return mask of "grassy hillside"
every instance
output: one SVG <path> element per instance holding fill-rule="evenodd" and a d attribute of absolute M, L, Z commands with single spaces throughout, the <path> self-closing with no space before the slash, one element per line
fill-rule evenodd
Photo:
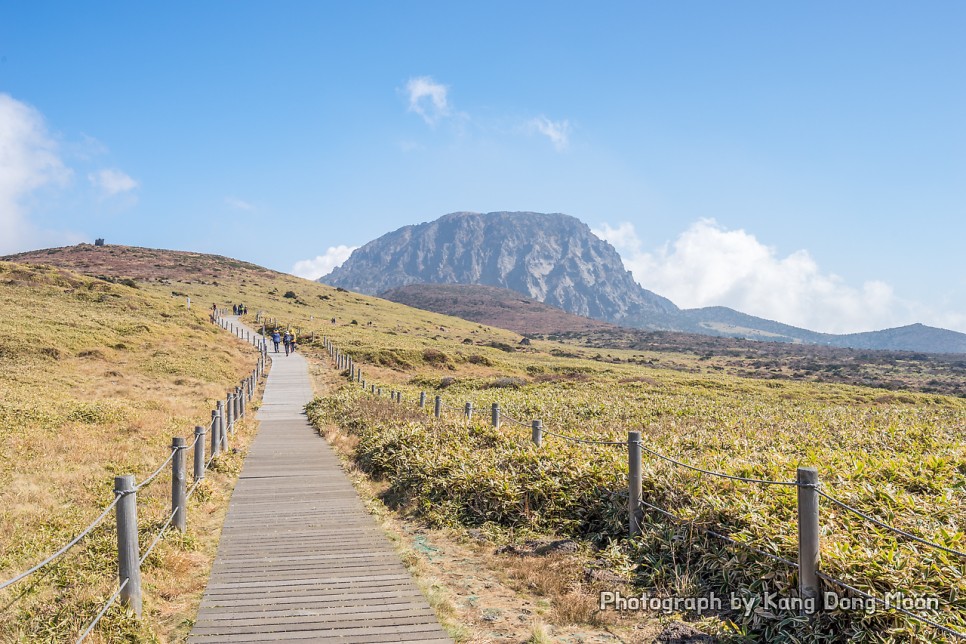
<path fill-rule="evenodd" d="M 405 401 L 415 401 L 420 390 L 441 395 L 454 409 L 471 399 L 480 410 L 497 401 L 510 416 L 525 422 L 539 417 L 550 431 L 603 440 L 625 440 L 628 429 L 643 430 L 646 447 L 697 466 L 741 476 L 788 481 L 799 465 L 816 465 L 827 492 L 888 523 L 935 542 L 963 550 L 966 515 L 966 400 L 942 395 L 837 384 L 742 378 L 711 367 L 698 357 L 645 346 L 611 350 L 538 339 L 525 347 L 516 333 L 419 310 L 240 264 L 227 268 L 219 258 L 193 258 L 191 270 L 135 284 L 162 300 L 190 296 L 196 307 L 242 301 L 248 305 L 250 323 L 267 316 L 298 329 L 304 351 L 321 357 L 321 333 L 329 335 L 360 364 L 368 381 L 403 392 Z M 626 457 L 620 448 L 571 444 L 550 436 L 540 451 L 528 444 L 529 430 L 509 423 L 499 432 L 487 429 L 484 417 L 469 425 L 452 412 L 440 423 L 427 423 L 426 415 L 362 395 L 360 388 L 345 383 L 344 388 L 312 406 L 319 424 L 338 423 L 357 436 L 356 458 L 375 477 L 387 480 L 394 500 L 434 524 L 485 527 L 513 538 L 534 530 L 575 535 L 605 549 L 601 555 L 635 580 L 642 590 L 662 594 L 789 592 L 795 587 L 795 574 L 760 554 L 703 535 L 706 527 L 781 557 L 795 559 L 794 490 L 712 479 L 645 456 L 645 500 L 684 519 L 679 525 L 649 511 L 642 539 L 624 542 Z M 823 571 L 879 595 L 893 588 L 942 598 L 942 611 L 933 617 L 962 631 L 966 626 L 966 586 L 961 559 L 887 533 L 823 500 Z M 814 621 L 759 611 L 747 617 L 728 614 L 715 627 L 752 641 L 942 641 L 936 632 L 893 613 L 862 614 L 829 613 Z M 124 249 L 81 247 L 93 267 L 98 253 L 125 254 Z M 122 280 L 136 273 L 131 265 L 109 277 Z"/>
<path fill-rule="evenodd" d="M 5 314 L 4 334 L 0 334 L 0 579 L 8 579 L 56 550 L 89 523 L 113 498 L 113 476 L 134 472 L 140 481 L 168 456 L 172 436 L 190 436 L 196 424 L 207 424 L 213 403 L 252 368 L 256 356 L 250 348 L 208 323 L 206 311 L 187 311 L 182 300 L 57 269 L 0 262 L 0 308 Z M 110 594 L 115 579 L 113 515 L 99 529 L 55 565 L 1 593 L 0 641 L 67 641 L 78 634 Z M 162 546 L 146 567 L 146 623 L 142 628 L 118 618 L 105 623 L 106 632 L 125 632 L 140 639 L 179 629 L 178 621 L 190 617 L 190 599 L 185 593 L 200 592 L 214 539 L 207 514 L 217 513 L 227 488 L 216 473 L 197 495 L 198 503 L 188 521 L 197 529 L 176 546 Z M 145 538 L 166 516 L 170 484 L 165 479 L 138 495 Z"/>

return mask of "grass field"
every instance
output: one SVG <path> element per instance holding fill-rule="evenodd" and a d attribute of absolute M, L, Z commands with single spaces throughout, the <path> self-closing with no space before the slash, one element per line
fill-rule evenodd
<path fill-rule="evenodd" d="M 257 354 L 208 322 L 205 311 L 187 311 L 182 301 L 56 269 L 0 263 L 0 310 L 7 313 L 0 342 L 0 578 L 8 579 L 66 544 L 113 499 L 113 476 L 132 472 L 141 480 L 168 456 L 172 436 L 191 436 L 195 424 L 207 425 L 214 402 L 252 368 Z M 0 641 L 64 641 L 76 636 L 96 614 L 117 581 L 113 513 L 94 533 L 55 564 L 0 593 Z M 183 629 L 205 581 L 232 472 L 240 458 L 230 456 L 200 489 L 188 520 L 193 529 L 183 538 L 171 537 L 145 564 L 145 622 L 139 625 L 112 612 L 97 637 L 112 633 L 149 641 Z M 165 476 L 138 496 L 143 549 L 167 515 L 171 483 Z"/>
<path fill-rule="evenodd" d="M 215 303 L 245 302 L 253 327 L 267 317 L 298 330 L 302 350 L 321 359 L 323 332 L 357 360 L 367 381 L 403 392 L 405 401 L 415 401 L 420 390 L 440 395 L 454 408 L 471 399 L 483 417 L 469 426 L 452 412 L 440 422 L 427 422 L 426 415 L 365 396 L 351 385 L 312 406 L 319 422 L 336 421 L 359 439 L 355 457 L 373 477 L 385 479 L 398 506 L 438 525 L 482 527 L 509 540 L 537 532 L 575 535 L 597 546 L 616 569 L 629 573 L 642 591 L 658 594 L 793 592 L 795 573 L 759 554 L 704 536 L 708 527 L 772 554 L 795 560 L 795 490 L 716 480 L 645 455 L 645 500 L 687 520 L 679 525 L 648 511 L 644 535 L 631 543 L 622 539 L 626 522 L 626 455 L 620 447 L 593 447 L 566 443 L 548 436 L 540 451 L 529 444 L 529 430 L 508 424 L 498 432 L 486 427 L 485 409 L 494 401 L 517 420 L 541 419 L 548 430 L 589 438 L 626 441 L 627 430 L 641 430 L 648 448 L 699 467 L 737 475 L 780 480 L 793 479 L 798 466 L 817 466 L 826 492 L 889 524 L 960 551 L 966 547 L 962 526 L 966 517 L 966 401 L 956 397 L 837 384 L 742 378 L 703 368 L 699 360 L 641 348 L 606 350 L 544 340 L 522 346 L 519 334 L 409 308 L 291 277 L 204 257 L 192 259 L 191 277 L 171 272 L 147 281 L 138 280 L 139 292 L 170 303 L 188 298 L 201 310 Z M 938 597 L 942 608 L 933 618 L 958 630 L 966 630 L 966 590 L 962 559 L 895 536 L 822 501 L 822 570 L 878 596 L 892 589 Z M 794 614 L 759 610 L 746 617 L 730 613 L 705 621 L 708 628 L 742 641 L 944 641 L 936 631 L 891 612 L 872 614 L 829 612 L 809 621 Z M 78 257 L 108 251 L 87 247 L 75 252 Z M 140 260 L 162 263 L 139 248 Z"/>

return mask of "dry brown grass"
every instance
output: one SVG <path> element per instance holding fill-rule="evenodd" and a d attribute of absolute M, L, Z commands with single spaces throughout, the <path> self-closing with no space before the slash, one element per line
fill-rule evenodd
<path fill-rule="evenodd" d="M 208 425 L 211 407 L 253 367 L 256 353 L 208 323 L 206 311 L 187 311 L 177 302 L 131 287 L 82 277 L 57 269 L 0 263 L 0 309 L 9 313 L 0 342 L 0 579 L 6 580 L 59 548 L 93 520 L 112 499 L 113 476 L 133 472 L 140 481 L 168 456 L 172 435 L 192 439 L 194 425 Z M 140 624 L 113 610 L 98 636 L 108 642 L 120 637 L 164 641 L 188 619 L 206 578 L 224 508 L 241 455 L 227 456 L 192 501 L 187 536 L 166 539 L 144 565 L 145 618 Z M 0 593 L 0 641 L 64 641 L 76 636 L 96 613 L 116 582 L 113 514 L 86 539 L 50 567 Z M 168 514 L 170 485 L 166 473 L 138 496 L 143 550 Z M 239 445 L 243 445 L 254 424 L 239 426 Z"/>

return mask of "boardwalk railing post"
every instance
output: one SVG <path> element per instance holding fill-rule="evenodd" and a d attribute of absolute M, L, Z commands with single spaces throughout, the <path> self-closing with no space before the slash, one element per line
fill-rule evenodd
<path fill-rule="evenodd" d="M 115 492 L 122 495 L 116 507 L 119 583 L 127 582 L 120 594 L 121 603 L 131 608 L 139 618 L 142 611 L 142 603 L 137 518 L 135 480 L 134 475 L 115 476 Z"/>
<path fill-rule="evenodd" d="M 498 403 L 493 403 L 491 407 L 491 423 L 493 428 L 499 429 L 501 424 L 500 412 L 500 408 Z"/>
<path fill-rule="evenodd" d="M 230 408 L 230 405 L 226 407 L 224 401 L 217 401 L 216 409 L 218 421 L 217 422 L 224 428 L 226 425 L 226 408 Z"/>
<path fill-rule="evenodd" d="M 629 431 L 627 440 L 628 452 L 628 489 L 629 537 L 633 538 L 641 534 L 641 524 L 643 517 L 641 501 L 642 489 L 642 465 L 641 432 L 637 431 Z"/>
<path fill-rule="evenodd" d="M 220 445 L 220 453 L 228 450 L 228 444 L 229 426 L 225 424 L 223 415 L 219 414 L 216 421 L 219 429 L 218 434 Z M 234 422 L 230 427 L 230 432 L 234 435 Z"/>
<path fill-rule="evenodd" d="M 472 402 L 466 402 L 464 408 L 464 414 L 467 420 L 472 420 L 473 406 Z"/>
<path fill-rule="evenodd" d="M 532 420 L 532 441 L 536 447 L 541 447 L 542 443 L 542 421 L 538 419 Z"/>
<path fill-rule="evenodd" d="M 211 435 L 210 438 L 210 449 L 212 457 L 216 456 L 220 453 L 221 449 L 222 440 L 220 436 L 221 423 L 219 421 L 220 417 L 217 411 L 213 411 L 214 416 L 210 426 Z"/>
<path fill-rule="evenodd" d="M 174 437 L 172 443 L 173 456 L 172 461 L 172 492 L 171 499 L 173 519 L 173 524 L 180 532 L 185 532 L 186 526 L 186 484 L 185 461 L 185 439 L 181 437 Z"/>
<path fill-rule="evenodd" d="M 817 469 L 813 467 L 801 467 L 797 469 L 798 498 L 799 575 L 800 597 L 806 600 L 811 599 L 816 603 L 820 593 L 820 583 L 817 573 L 820 561 L 819 538 L 819 515 L 818 476 Z M 812 611 L 805 611 L 807 615 Z"/>
<path fill-rule="evenodd" d="M 232 392 L 228 392 L 227 394 L 223 411 L 225 412 L 219 416 L 224 420 L 223 430 L 232 431 L 235 418 L 235 405 Z"/>
<path fill-rule="evenodd" d="M 204 478 L 205 466 L 205 441 L 204 437 L 205 431 L 204 427 L 196 425 L 194 435 L 195 435 L 193 473 L 193 481 L 196 482 Z"/>
<path fill-rule="evenodd" d="M 421 391 L 420 394 L 419 401 L 419 405 L 420 409 L 424 409 L 425 408 L 426 398 L 426 393 Z"/>

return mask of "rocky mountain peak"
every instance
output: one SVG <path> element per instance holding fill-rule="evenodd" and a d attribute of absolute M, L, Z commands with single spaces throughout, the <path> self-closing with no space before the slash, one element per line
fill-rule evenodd
<path fill-rule="evenodd" d="M 511 289 L 537 300 L 579 315 L 618 322 L 650 312 L 668 313 L 678 311 L 673 303 L 641 287 L 624 267 L 619 255 L 610 244 L 594 235 L 586 224 L 569 215 L 526 212 L 495 212 L 487 213 L 455 212 L 430 222 L 400 228 L 357 249 L 344 264 L 318 281 L 372 295 L 391 289 L 417 283 L 478 284 Z"/>

